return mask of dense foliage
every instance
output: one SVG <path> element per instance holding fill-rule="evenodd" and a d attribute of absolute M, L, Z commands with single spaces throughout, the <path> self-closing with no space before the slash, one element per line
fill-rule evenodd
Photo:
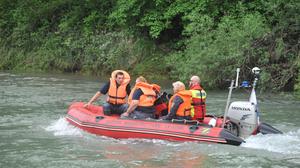
<path fill-rule="evenodd" d="M 19 70 L 81 72 L 95 74 L 107 73 L 116 68 L 120 68 L 128 70 L 134 74 L 142 74 L 154 77 L 158 74 L 176 79 L 186 80 L 191 74 L 200 74 L 205 87 L 224 87 L 225 78 L 233 77 L 233 71 L 238 67 L 242 69 L 243 78 L 249 78 L 251 68 L 258 65 L 262 70 L 262 88 L 270 88 L 274 90 L 300 90 L 300 56 L 299 52 L 300 20 L 300 6 L 299 1 L 293 0 L 232 0 L 216 1 L 200 0 L 195 1 L 183 0 L 66 0 L 29 0 L 25 1 L 17 0 L 0 0 L 0 7 L 0 70 Z"/>

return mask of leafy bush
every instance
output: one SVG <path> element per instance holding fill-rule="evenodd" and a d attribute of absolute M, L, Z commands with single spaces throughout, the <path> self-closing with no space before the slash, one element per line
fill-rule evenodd
<path fill-rule="evenodd" d="M 138 75 L 146 73 L 153 77 L 162 74 L 171 78 L 184 80 L 194 73 L 200 75 L 206 87 L 225 87 L 224 78 L 233 78 L 233 72 L 238 66 L 242 69 L 243 79 L 249 78 L 251 68 L 258 65 L 262 70 L 262 85 L 263 89 L 284 90 L 290 90 L 299 88 L 299 38 L 300 34 L 299 19 L 300 6 L 298 1 L 292 0 L 238 1 L 173 1 L 151 0 L 104 0 L 100 1 L 92 0 L 81 1 L 65 0 L 55 0 L 51 1 L 39 0 L 1 0 L 0 5 L 0 69 L 19 70 L 80 72 L 95 74 L 110 73 L 113 69 L 120 68 L 128 70 Z"/>
<path fill-rule="evenodd" d="M 184 80 L 194 74 L 199 74 L 207 86 L 211 87 L 222 86 L 224 83 L 224 77 L 233 77 L 233 71 L 238 67 L 245 71 L 257 65 L 252 65 L 250 61 L 249 55 L 247 56 L 248 50 L 251 50 L 251 45 L 252 41 L 265 34 L 268 30 L 261 15 L 257 14 L 248 14 L 241 18 L 227 17 L 223 17 L 215 30 L 213 30 L 213 26 L 210 16 L 196 17 L 202 20 L 201 24 L 196 24 L 188 25 L 188 32 L 195 35 L 186 41 L 186 50 L 183 52 L 176 52 L 170 55 L 168 59 L 168 64 L 172 69 L 174 74 L 180 74 L 183 80 Z M 197 32 L 196 36 L 194 32 Z"/>

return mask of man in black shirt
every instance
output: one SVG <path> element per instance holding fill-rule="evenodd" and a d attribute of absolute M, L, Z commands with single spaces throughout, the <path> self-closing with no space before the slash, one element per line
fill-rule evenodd
<path fill-rule="evenodd" d="M 126 95 L 130 94 L 131 90 L 129 82 L 130 82 L 130 77 L 128 73 L 124 71 L 120 70 L 117 70 L 113 72 L 109 82 L 108 82 L 94 95 L 88 103 L 84 105 L 84 107 L 88 107 L 90 105 L 97 99 L 102 95 L 108 94 L 108 98 L 107 101 L 108 102 L 103 105 L 105 115 L 117 114 L 121 114 L 127 110 L 128 106 L 126 103 Z"/>

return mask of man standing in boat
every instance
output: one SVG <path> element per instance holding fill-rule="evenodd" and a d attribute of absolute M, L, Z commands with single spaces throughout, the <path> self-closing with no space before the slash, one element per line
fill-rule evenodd
<path fill-rule="evenodd" d="M 131 90 L 129 82 L 130 82 L 130 78 L 129 74 L 125 71 L 121 70 L 116 70 L 112 72 L 111 76 L 110 81 L 105 84 L 90 100 L 87 104 L 84 105 L 84 107 L 88 107 L 90 105 L 102 95 L 108 94 L 107 103 L 104 103 L 103 107 L 104 109 L 104 114 L 107 115 L 116 114 L 120 114 L 124 113 L 127 109 L 128 108 L 128 104 L 126 102 L 126 95 L 130 94 Z"/>
<path fill-rule="evenodd" d="M 183 120 L 183 119 L 190 120 L 191 118 L 190 114 L 191 108 L 192 92 L 189 90 L 185 90 L 185 86 L 183 82 L 177 81 L 172 84 L 173 86 L 173 90 L 174 94 L 169 101 L 169 108 L 168 106 L 169 111 L 168 115 L 162 117 L 161 119 L 168 120 L 176 119 Z"/>
<path fill-rule="evenodd" d="M 206 114 L 206 102 L 205 104 L 206 98 L 206 93 L 202 87 L 201 88 L 200 81 L 201 83 L 199 76 L 192 76 L 189 83 L 189 86 L 192 93 L 192 101 L 191 112 L 191 116 L 193 120 L 198 120 L 202 121 L 204 118 Z"/>
<path fill-rule="evenodd" d="M 134 88 L 129 96 L 128 101 L 129 107 L 125 113 L 123 113 L 121 117 L 127 117 L 137 119 L 139 119 L 154 118 L 155 111 L 154 104 L 156 97 L 155 89 L 152 85 L 147 83 L 146 79 L 141 76 L 136 79 L 136 83 Z"/>

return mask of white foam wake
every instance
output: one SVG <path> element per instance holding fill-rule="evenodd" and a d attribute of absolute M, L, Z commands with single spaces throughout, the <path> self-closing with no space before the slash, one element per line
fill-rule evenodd
<path fill-rule="evenodd" d="M 68 123 L 64 117 L 62 117 L 52 123 L 51 124 L 51 125 L 45 128 L 46 130 L 47 131 L 54 132 L 54 135 L 57 136 L 69 135 L 82 136 L 82 132 L 77 128 Z"/>
<path fill-rule="evenodd" d="M 300 129 L 296 130 L 298 131 L 292 131 L 287 133 L 281 134 L 274 134 L 264 135 L 260 134 L 255 136 L 250 136 L 250 137 L 246 139 L 246 143 L 243 143 L 242 146 L 245 147 L 259 149 L 263 149 L 268 151 L 281 153 L 284 154 L 288 154 L 299 155 L 300 153 Z"/>

